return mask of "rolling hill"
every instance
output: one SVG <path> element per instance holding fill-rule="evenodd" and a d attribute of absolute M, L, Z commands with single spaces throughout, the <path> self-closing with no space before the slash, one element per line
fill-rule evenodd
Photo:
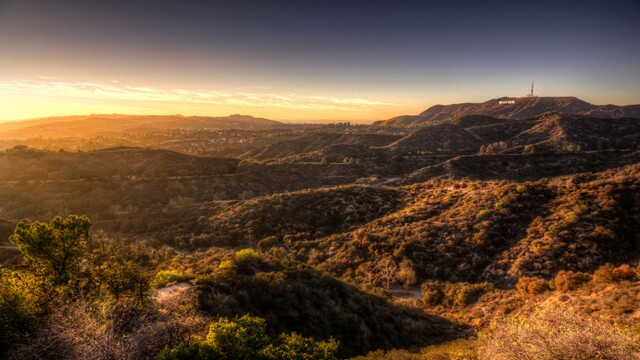
<path fill-rule="evenodd" d="M 535 117 L 548 112 L 561 112 L 601 118 L 640 117 L 640 105 L 617 106 L 613 105 L 593 105 L 574 97 L 526 97 L 516 98 L 502 97 L 504 98 L 493 99 L 483 103 L 467 103 L 447 105 L 435 105 L 418 115 L 401 116 L 373 123 L 382 126 L 421 126 L 438 124 L 451 121 L 467 115 L 483 115 L 505 119 L 526 119 Z"/>
<path fill-rule="evenodd" d="M 348 134 L 320 133 L 306 136 L 296 139 L 278 142 L 246 153 L 242 157 L 257 160 L 261 160 L 285 157 L 321 151 L 327 148 L 338 145 L 345 146 L 353 146 L 359 148 L 382 147 L 400 138 L 399 136 L 393 135 L 361 134 Z"/>
<path fill-rule="evenodd" d="M 640 135 L 640 120 L 632 118 L 619 118 L 605 119 L 565 113 L 550 112 L 525 120 L 516 120 L 500 119 L 487 116 L 464 116 L 453 120 L 449 123 L 425 126 L 384 147 L 396 153 L 465 154 L 476 152 L 483 146 L 491 153 L 522 153 L 526 145 L 530 151 L 557 152 L 596 150 L 600 151 L 613 149 L 622 150 L 635 150 L 640 143 L 638 139 Z"/>

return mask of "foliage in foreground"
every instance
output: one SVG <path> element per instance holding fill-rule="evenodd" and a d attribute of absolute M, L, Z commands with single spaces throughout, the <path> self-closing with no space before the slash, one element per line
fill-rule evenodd
<path fill-rule="evenodd" d="M 276 339 L 269 337 L 266 332 L 266 321 L 261 318 L 246 315 L 232 320 L 222 318 L 211 324 L 207 338 L 188 345 L 183 343 L 173 349 L 165 348 L 158 356 L 158 360 L 227 360 L 260 360 L 329 360 L 336 359 L 338 344 L 333 338 L 326 342 L 317 342 L 310 338 L 306 338 L 295 333 L 282 334 Z"/>

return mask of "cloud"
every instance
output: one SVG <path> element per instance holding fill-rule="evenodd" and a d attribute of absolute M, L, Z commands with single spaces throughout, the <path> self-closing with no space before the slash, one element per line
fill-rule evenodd
<path fill-rule="evenodd" d="M 113 81 L 107 84 L 87 82 L 70 82 L 48 77 L 42 76 L 35 80 L 17 80 L 0 83 L 0 93 L 15 95 L 84 99 L 104 101 L 162 102 L 219 105 L 228 105 L 243 107 L 262 107 L 300 109 L 310 110 L 355 111 L 371 110 L 395 106 L 395 104 L 356 98 L 340 98 L 317 96 L 307 96 L 295 94 L 257 93 L 243 91 L 232 92 L 208 90 L 178 89 L 166 89 L 138 86 L 131 86 L 117 81 Z"/>

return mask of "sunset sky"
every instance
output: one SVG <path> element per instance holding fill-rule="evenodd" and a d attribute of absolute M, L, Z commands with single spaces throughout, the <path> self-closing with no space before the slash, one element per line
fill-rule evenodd
<path fill-rule="evenodd" d="M 372 121 L 403 114 L 415 114 L 436 103 L 479 102 L 502 96 L 525 95 L 534 79 L 538 96 L 575 96 L 596 104 L 628 104 L 640 102 L 640 1 L 363 1 L 214 1 L 140 0 L 116 1 L 69 0 L 0 0 L 0 121 L 56 115 L 103 113 L 208 115 L 217 116 L 239 113 L 281 120 L 327 121 L 332 120 Z"/>

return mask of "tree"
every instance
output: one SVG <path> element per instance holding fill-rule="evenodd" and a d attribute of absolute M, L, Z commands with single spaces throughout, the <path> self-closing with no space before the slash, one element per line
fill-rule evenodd
<path fill-rule="evenodd" d="M 24 222 L 18 223 L 10 240 L 21 250 L 24 261 L 34 273 L 41 276 L 55 285 L 65 285 L 79 269 L 80 261 L 87 247 L 89 236 L 90 220 L 85 216 L 70 215 L 66 218 L 54 217 L 49 223 L 35 222 L 30 223 Z"/>
<path fill-rule="evenodd" d="M 417 280 L 416 278 L 416 274 L 414 270 L 412 261 L 408 259 L 404 259 L 401 263 L 397 275 L 397 280 L 402 282 L 402 283 L 406 291 L 410 286 L 415 285 Z"/>
<path fill-rule="evenodd" d="M 388 290 L 391 284 L 397 280 L 398 268 L 395 262 L 392 258 L 383 258 L 376 266 L 379 282 L 384 284 L 386 290 Z"/>
<path fill-rule="evenodd" d="M 101 266 L 97 267 L 95 276 L 99 283 L 115 300 L 119 300 L 124 297 L 132 299 L 139 304 L 143 304 L 148 300 L 150 288 L 151 276 L 150 272 L 135 262 L 130 260 L 112 261 L 103 263 Z"/>

